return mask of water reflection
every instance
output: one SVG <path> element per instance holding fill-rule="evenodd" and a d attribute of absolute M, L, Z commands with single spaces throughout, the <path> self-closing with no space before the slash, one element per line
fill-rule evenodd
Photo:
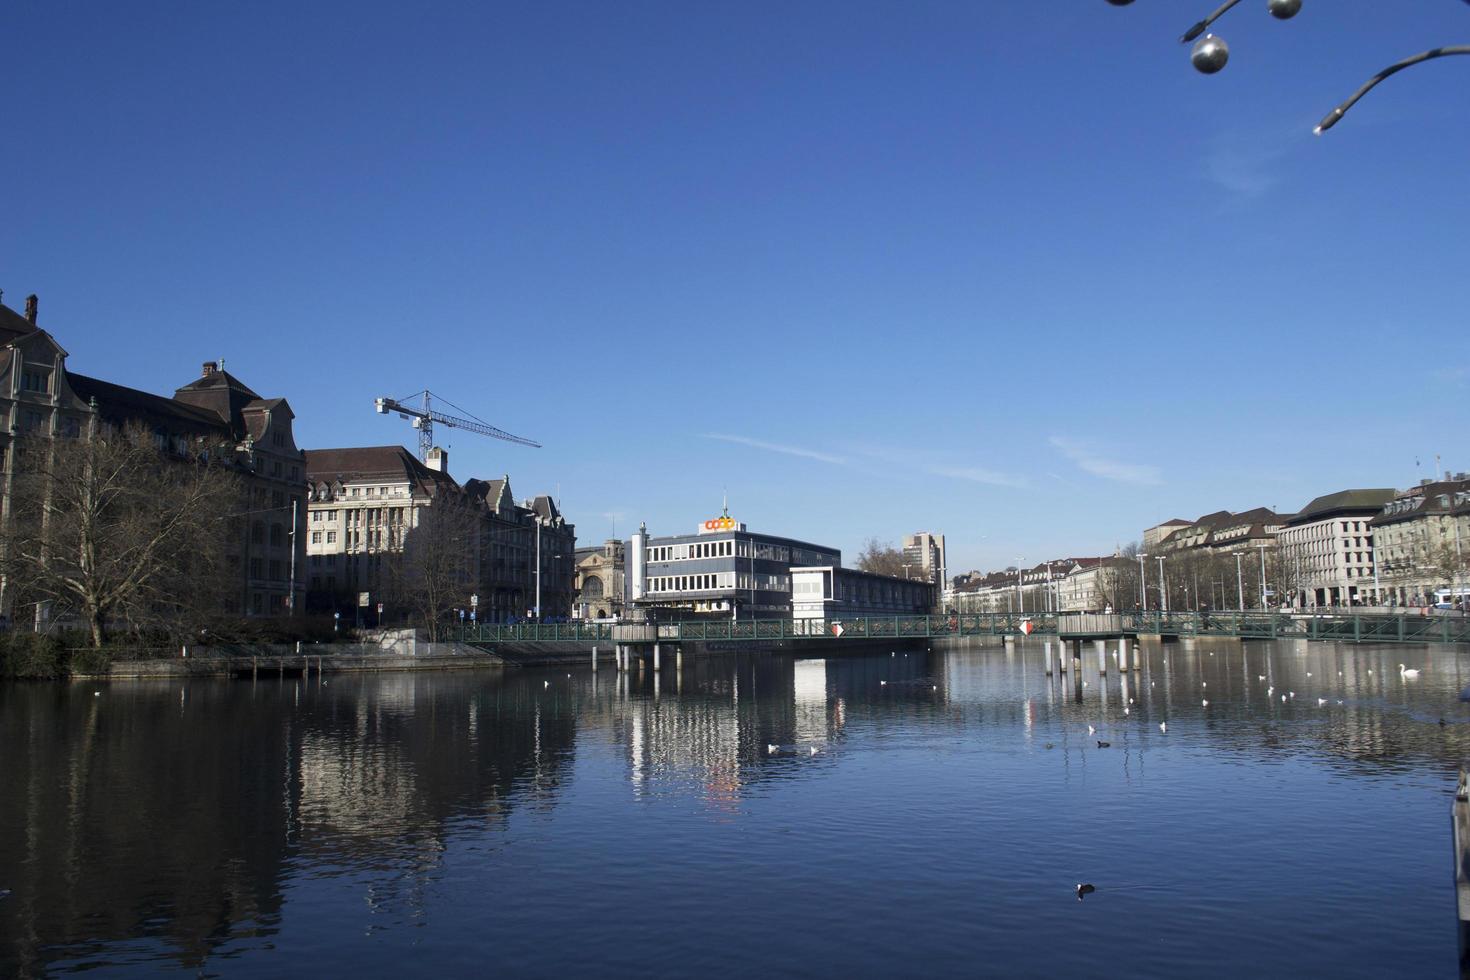
<path fill-rule="evenodd" d="M 893 752 L 924 753 L 926 786 L 899 794 L 922 813 L 924 792 L 954 793 L 937 759 L 978 751 L 1022 793 L 1074 788 L 1094 771 L 1136 794 L 1154 755 L 1173 763 L 1303 764 L 1352 779 L 1391 780 L 1411 772 L 1447 780 L 1470 746 L 1470 710 L 1455 698 L 1468 679 L 1452 649 L 1219 641 L 1143 645 L 1138 670 L 1121 671 L 1110 647 L 1102 671 L 1090 646 L 1075 669 L 1047 674 L 1035 639 L 1012 649 L 970 640 L 803 659 L 764 653 L 688 660 L 664 670 L 372 675 L 245 682 L 0 687 L 0 890 L 0 975 L 88 965 L 201 968 L 220 950 L 234 957 L 271 956 L 288 921 L 286 896 L 312 880 L 347 879 L 386 931 L 429 916 L 456 842 L 513 853 L 531 826 L 517 817 L 575 813 L 592 840 L 577 859 L 594 864 L 617 850 L 617 838 L 664 801 L 688 801 L 715 824 L 750 820 L 750 806 L 792 781 L 824 781 Z M 581 782 L 598 788 L 604 771 L 616 775 L 622 794 L 567 795 Z M 1423 671 L 1417 680 L 1400 676 L 1400 661 Z M 1117 769 L 1100 769 L 1099 752 L 1113 753 Z M 571 865 L 565 887 L 586 888 Z M 1047 759 L 1021 768 L 1017 756 Z"/>

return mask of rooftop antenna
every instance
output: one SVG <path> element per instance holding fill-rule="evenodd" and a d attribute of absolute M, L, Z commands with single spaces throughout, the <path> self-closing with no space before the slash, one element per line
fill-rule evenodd
<path fill-rule="evenodd" d="M 1441 459 L 1440 454 L 1436 453 L 1435 455 L 1436 465 L 1436 482 L 1442 479 Z"/>
<path fill-rule="evenodd" d="M 722 517 L 728 517 L 728 493 L 727 488 L 722 488 Z"/>

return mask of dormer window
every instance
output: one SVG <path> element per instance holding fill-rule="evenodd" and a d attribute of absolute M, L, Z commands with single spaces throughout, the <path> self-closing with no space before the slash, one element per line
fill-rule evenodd
<path fill-rule="evenodd" d="M 50 375 L 48 371 L 32 369 L 24 369 L 22 373 L 22 390 L 40 393 L 48 393 L 50 389 Z"/>

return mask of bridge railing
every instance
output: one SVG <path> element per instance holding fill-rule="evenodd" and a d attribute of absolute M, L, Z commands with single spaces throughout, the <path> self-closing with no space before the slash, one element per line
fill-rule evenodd
<path fill-rule="evenodd" d="M 777 641 L 793 639 L 912 639 L 951 636 L 999 636 L 1020 634 L 1026 621 L 1034 634 L 1078 636 L 1126 633 L 1266 639 L 1291 638 L 1361 642 L 1425 642 L 1470 643 L 1470 618 L 1454 615 L 1369 614 L 1332 616 L 1297 613 L 1133 611 L 1119 614 L 979 613 L 955 615 L 864 617 L 800 620 L 783 619 L 699 620 L 637 625 L 638 641 Z M 485 624 L 461 627 L 457 638 L 471 644 L 538 643 L 593 645 L 619 642 L 617 631 L 634 629 L 632 624 L 570 622 L 557 624 Z"/>

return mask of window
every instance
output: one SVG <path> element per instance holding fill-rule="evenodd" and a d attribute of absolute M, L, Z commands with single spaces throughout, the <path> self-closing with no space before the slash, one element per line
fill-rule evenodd
<path fill-rule="evenodd" d="M 273 581 L 281 581 L 284 577 L 282 573 L 282 562 L 277 559 L 272 559 L 269 564 L 270 578 Z"/>
<path fill-rule="evenodd" d="M 272 436 L 272 442 L 275 447 L 284 447 L 286 444 L 285 433 L 281 431 L 275 431 Z"/>
<path fill-rule="evenodd" d="M 313 531 L 311 534 L 311 543 L 314 544 L 322 544 L 322 531 Z"/>
<path fill-rule="evenodd" d="M 262 559 L 258 558 L 250 558 L 249 573 L 252 578 L 261 578 L 263 567 Z"/>
<path fill-rule="evenodd" d="M 251 543 L 256 544 L 263 544 L 265 532 L 263 523 L 259 521 L 255 521 L 252 525 L 251 530 Z"/>
<path fill-rule="evenodd" d="M 326 544 L 332 544 L 336 543 L 337 537 L 337 531 L 326 531 Z"/>
<path fill-rule="evenodd" d="M 22 390 L 34 392 L 45 393 L 49 391 L 49 383 L 50 377 L 49 372 L 41 370 L 24 370 L 22 376 Z"/>
<path fill-rule="evenodd" d="M 360 488 L 352 487 L 350 493 L 350 497 L 358 497 L 360 494 Z"/>
<path fill-rule="evenodd" d="M 270 534 L 270 542 L 272 546 L 281 546 L 284 542 L 284 533 L 283 526 L 279 524 L 272 524 Z"/>

